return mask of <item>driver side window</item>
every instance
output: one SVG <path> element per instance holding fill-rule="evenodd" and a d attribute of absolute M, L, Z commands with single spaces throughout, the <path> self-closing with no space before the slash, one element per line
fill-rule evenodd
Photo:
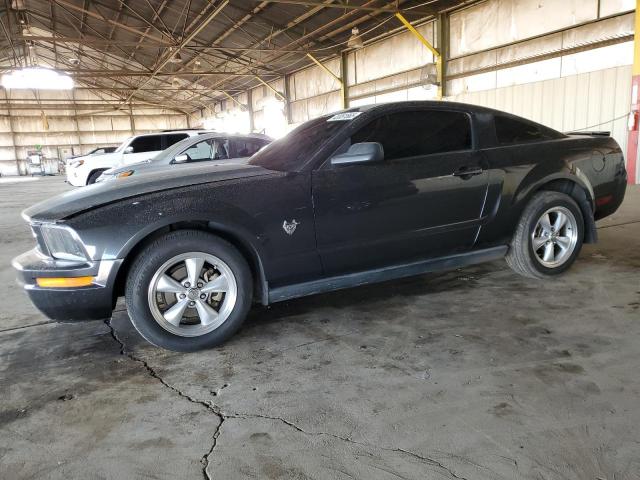
<path fill-rule="evenodd" d="M 418 156 L 471 149 L 471 128 L 469 116 L 462 112 L 440 110 L 407 111 L 388 114 L 375 119 L 352 136 L 351 144 L 363 142 L 380 142 L 383 146 L 386 160 L 392 160 Z"/>
<path fill-rule="evenodd" d="M 229 143 L 228 139 L 218 138 L 212 139 L 203 140 L 193 145 L 181 153 L 187 155 L 189 162 L 207 161 L 212 160 L 228 159 L 228 147 Z"/>
<path fill-rule="evenodd" d="M 229 159 L 229 139 L 218 138 L 213 140 L 212 139 L 213 149 L 213 160 Z"/>
<path fill-rule="evenodd" d="M 210 139 L 196 143 L 182 153 L 188 155 L 190 161 L 200 161 L 211 160 L 213 157 L 213 151 Z"/>

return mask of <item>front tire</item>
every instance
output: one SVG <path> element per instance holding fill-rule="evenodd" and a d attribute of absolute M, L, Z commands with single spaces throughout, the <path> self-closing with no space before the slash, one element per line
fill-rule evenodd
<path fill-rule="evenodd" d="M 194 230 L 181 230 L 162 235 L 143 250 L 135 260 L 127 279 L 125 296 L 128 313 L 135 328 L 150 343 L 169 350 L 184 352 L 195 351 L 216 346 L 230 338 L 242 324 L 251 306 L 253 282 L 250 269 L 242 255 L 229 243 L 210 233 Z"/>
<path fill-rule="evenodd" d="M 576 202 L 568 195 L 553 191 L 541 191 L 534 195 L 524 210 L 511 243 L 506 259 L 509 266 L 518 273 L 529 278 L 543 278 L 563 273 L 570 267 L 579 253 L 582 246 L 584 235 L 584 221 L 582 213 Z"/>

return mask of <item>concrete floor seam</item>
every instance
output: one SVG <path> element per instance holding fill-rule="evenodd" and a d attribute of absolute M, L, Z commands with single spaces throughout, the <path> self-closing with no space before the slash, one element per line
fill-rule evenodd
<path fill-rule="evenodd" d="M 399 453 L 410 456 L 430 465 L 444 470 L 452 479 L 469 480 L 465 477 L 459 476 L 451 469 L 435 459 L 423 456 L 411 451 L 400 448 L 391 448 L 372 445 L 326 432 L 310 432 L 283 418 L 247 413 L 223 413 L 220 409 L 209 402 L 203 401 L 186 394 L 179 389 L 169 384 L 144 360 L 131 353 L 127 353 L 125 344 L 118 336 L 109 319 L 104 322 L 110 330 L 110 334 L 120 347 L 120 354 L 142 365 L 149 375 L 160 382 L 164 387 L 169 389 L 188 401 L 202 406 L 207 410 L 217 416 L 220 422 L 212 437 L 213 441 L 210 450 L 200 459 L 203 466 L 203 475 L 206 480 L 213 480 L 207 470 L 210 457 L 214 452 L 224 421 L 229 418 L 238 419 L 246 419 L 257 418 L 278 421 L 306 435 L 317 436 L 327 436 L 365 448 L 377 448 L 384 451 Z"/>
<path fill-rule="evenodd" d="M 125 344 L 118 336 L 116 331 L 111 324 L 111 318 L 104 321 L 109 329 L 111 337 L 119 344 L 120 348 L 119 354 L 142 365 L 148 374 L 153 378 L 159 381 L 164 387 L 169 389 L 183 398 L 192 403 L 197 404 L 203 407 L 208 411 L 216 415 L 220 422 L 215 431 L 212 437 L 213 441 L 211 447 L 207 453 L 202 457 L 200 461 L 203 465 L 203 475 L 206 480 L 212 480 L 207 471 L 210 456 L 215 448 L 217 443 L 217 439 L 220 434 L 222 424 L 224 423 L 225 417 L 215 406 L 207 402 L 193 398 L 172 385 L 168 384 L 147 362 L 131 353 L 127 353 Z"/>
<path fill-rule="evenodd" d="M 44 321 L 38 323 L 27 325 L 9 328 L 1 330 L 0 329 L 0 334 L 2 333 L 14 331 L 18 330 L 22 330 L 35 327 L 57 323 L 53 321 Z"/>

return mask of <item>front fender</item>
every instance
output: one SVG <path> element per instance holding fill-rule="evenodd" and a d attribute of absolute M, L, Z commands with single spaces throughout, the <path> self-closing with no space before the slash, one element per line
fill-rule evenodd
<path fill-rule="evenodd" d="M 252 215 L 230 204 L 218 201 L 204 202 L 200 195 L 164 195 L 160 192 L 137 199 L 130 199 L 112 203 L 84 213 L 69 220 L 67 224 L 81 232 L 82 240 L 93 260 L 123 259 L 142 241 L 149 236 L 170 226 L 180 223 L 198 222 L 210 225 L 213 229 L 223 231 L 235 237 L 241 238 L 247 244 L 260 256 L 262 248 L 260 242 L 262 238 L 260 224 Z"/>

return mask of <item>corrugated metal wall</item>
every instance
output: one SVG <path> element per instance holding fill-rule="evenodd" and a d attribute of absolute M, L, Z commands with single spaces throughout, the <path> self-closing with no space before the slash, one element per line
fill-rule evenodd
<path fill-rule="evenodd" d="M 0 174 L 5 175 L 26 174 L 26 161 L 28 153 L 39 146 L 47 159 L 63 159 L 74 154 L 85 153 L 99 146 L 117 146 L 130 135 L 167 129 L 187 127 L 187 117 L 183 114 L 159 108 L 147 107 L 137 107 L 131 111 L 114 111 L 112 106 L 105 105 L 103 99 L 88 92 L 79 91 L 71 92 L 49 91 L 41 92 L 36 100 L 32 91 L 11 91 L 7 98 L 7 90 L 1 90 L 0 98 Z M 70 103 L 75 101 L 78 106 L 77 112 Z M 41 108 L 33 108 L 39 101 Z"/>
<path fill-rule="evenodd" d="M 498 109 L 528 118 L 561 131 L 583 130 L 609 130 L 625 152 L 627 139 L 627 117 L 630 107 L 631 81 L 631 65 L 613 68 L 548 80 L 488 90 L 464 93 L 447 98 L 450 100 L 480 105 Z"/>

